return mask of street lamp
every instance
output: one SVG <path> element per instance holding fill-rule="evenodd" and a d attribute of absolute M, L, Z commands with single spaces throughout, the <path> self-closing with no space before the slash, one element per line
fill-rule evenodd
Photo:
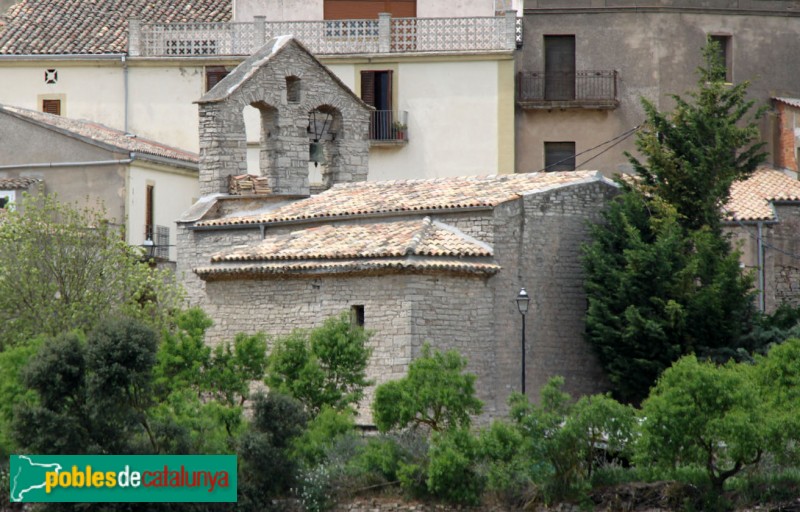
<path fill-rule="evenodd" d="M 147 260 L 152 260 L 155 256 L 155 249 L 156 247 L 154 241 L 150 238 L 148 238 L 141 244 L 144 249 Z"/>
<path fill-rule="evenodd" d="M 528 311 L 530 301 L 530 297 L 523 286 L 520 291 L 516 299 L 517 306 L 522 318 L 521 361 L 521 390 L 524 395 L 526 393 L 525 376 L 525 363 L 526 359 L 525 352 L 525 317 Z"/>

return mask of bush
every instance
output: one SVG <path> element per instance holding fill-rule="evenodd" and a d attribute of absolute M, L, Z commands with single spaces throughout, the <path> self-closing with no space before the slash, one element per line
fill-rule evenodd
<path fill-rule="evenodd" d="M 429 455 L 429 464 L 427 472 L 427 487 L 431 495 L 451 503 L 476 505 L 480 500 L 484 485 L 484 479 L 476 471 L 479 450 L 476 438 L 465 428 L 459 428 L 433 434 Z"/>

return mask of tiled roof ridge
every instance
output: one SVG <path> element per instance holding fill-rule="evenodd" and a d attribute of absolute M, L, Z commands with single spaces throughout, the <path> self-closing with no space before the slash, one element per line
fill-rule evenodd
<path fill-rule="evenodd" d="M 422 224 L 420 228 L 412 237 L 410 241 L 405 250 L 405 255 L 409 255 L 416 254 L 417 248 L 420 244 L 422 240 L 427 234 L 430 230 L 432 223 L 431 219 L 428 215 L 422 220 Z"/>
<path fill-rule="evenodd" d="M 0 110 L 14 116 L 36 124 L 43 125 L 51 129 L 100 144 L 110 146 L 119 150 L 179 160 L 195 164 L 199 162 L 199 158 L 197 154 L 144 137 L 128 133 L 92 120 L 84 119 L 75 119 L 19 107 L 0 104 Z M 91 131 L 97 132 L 92 135 Z"/>
<path fill-rule="evenodd" d="M 28 188 L 32 185 L 41 181 L 40 179 L 32 177 L 7 177 L 5 178 L 0 178 L 0 190 L 19 190 Z"/>
<path fill-rule="evenodd" d="M 800 202 L 800 183 L 795 176 L 790 176 L 784 171 L 771 166 L 761 166 L 746 180 L 734 182 L 731 188 L 730 198 L 723 207 L 723 212 L 727 220 L 732 222 L 743 221 L 773 221 L 778 219 L 774 208 L 774 202 Z"/>

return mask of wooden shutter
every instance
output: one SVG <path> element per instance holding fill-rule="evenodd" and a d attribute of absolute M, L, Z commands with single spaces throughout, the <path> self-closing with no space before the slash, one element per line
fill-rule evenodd
<path fill-rule="evenodd" d="M 571 171 L 575 170 L 575 142 L 545 142 L 545 170 L 549 172 L 558 171 Z"/>
<path fill-rule="evenodd" d="M 212 88 L 229 74 L 229 71 L 225 67 L 221 66 L 210 66 L 205 68 L 206 76 L 206 92 L 212 89 Z"/>
<path fill-rule="evenodd" d="M 374 107 L 375 105 L 375 71 L 361 71 L 361 99 L 367 104 Z"/>
<path fill-rule="evenodd" d="M 55 99 L 44 99 L 42 103 L 42 111 L 46 113 L 57 115 L 61 115 L 61 100 Z"/>
<path fill-rule="evenodd" d="M 153 226 L 154 220 L 154 185 L 147 185 L 146 188 L 145 223 L 145 238 L 147 239 L 154 240 Z"/>
<path fill-rule="evenodd" d="M 575 35 L 567 36 L 544 36 L 545 56 L 545 100 L 575 100 L 576 61 L 575 54 Z"/>
<path fill-rule="evenodd" d="M 324 0 L 324 20 L 353 19 L 377 19 L 379 13 L 385 12 L 390 14 L 394 17 L 416 17 L 416 0 Z"/>

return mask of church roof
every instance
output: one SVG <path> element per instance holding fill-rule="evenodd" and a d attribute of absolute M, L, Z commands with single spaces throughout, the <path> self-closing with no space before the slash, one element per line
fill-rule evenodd
<path fill-rule="evenodd" d="M 777 220 L 772 205 L 776 201 L 800 201 L 800 181 L 795 177 L 790 177 L 785 172 L 765 166 L 756 170 L 754 174 L 747 180 L 736 182 L 731 186 L 730 198 L 724 208 L 724 212 L 728 221 L 762 221 Z"/>
<path fill-rule="evenodd" d="M 143 23 L 229 22 L 232 14 L 232 2 L 215 0 L 175 0 L 154 2 L 145 0 L 20 0 L 9 8 L 5 16 L 6 26 L 0 29 L 0 54 L 15 55 L 112 54 L 126 54 L 128 44 L 128 19 L 138 17 Z"/>
<path fill-rule="evenodd" d="M 422 219 L 364 224 L 327 224 L 277 235 L 268 236 L 257 245 L 230 249 L 212 256 L 212 262 L 293 260 L 312 259 L 335 259 L 422 256 L 492 257 L 493 252 L 491 247 L 468 236 L 456 229 L 426 217 Z"/>
<path fill-rule="evenodd" d="M 490 208 L 530 193 L 542 192 L 553 188 L 591 181 L 605 180 L 598 171 L 559 172 L 459 177 L 453 177 L 423 180 L 404 180 L 339 184 L 322 193 L 267 212 L 253 215 L 233 216 L 199 222 L 195 225 L 201 227 L 245 225 L 250 224 L 274 224 L 288 222 L 326 220 L 378 214 L 422 213 L 430 211 L 484 208 Z"/>

